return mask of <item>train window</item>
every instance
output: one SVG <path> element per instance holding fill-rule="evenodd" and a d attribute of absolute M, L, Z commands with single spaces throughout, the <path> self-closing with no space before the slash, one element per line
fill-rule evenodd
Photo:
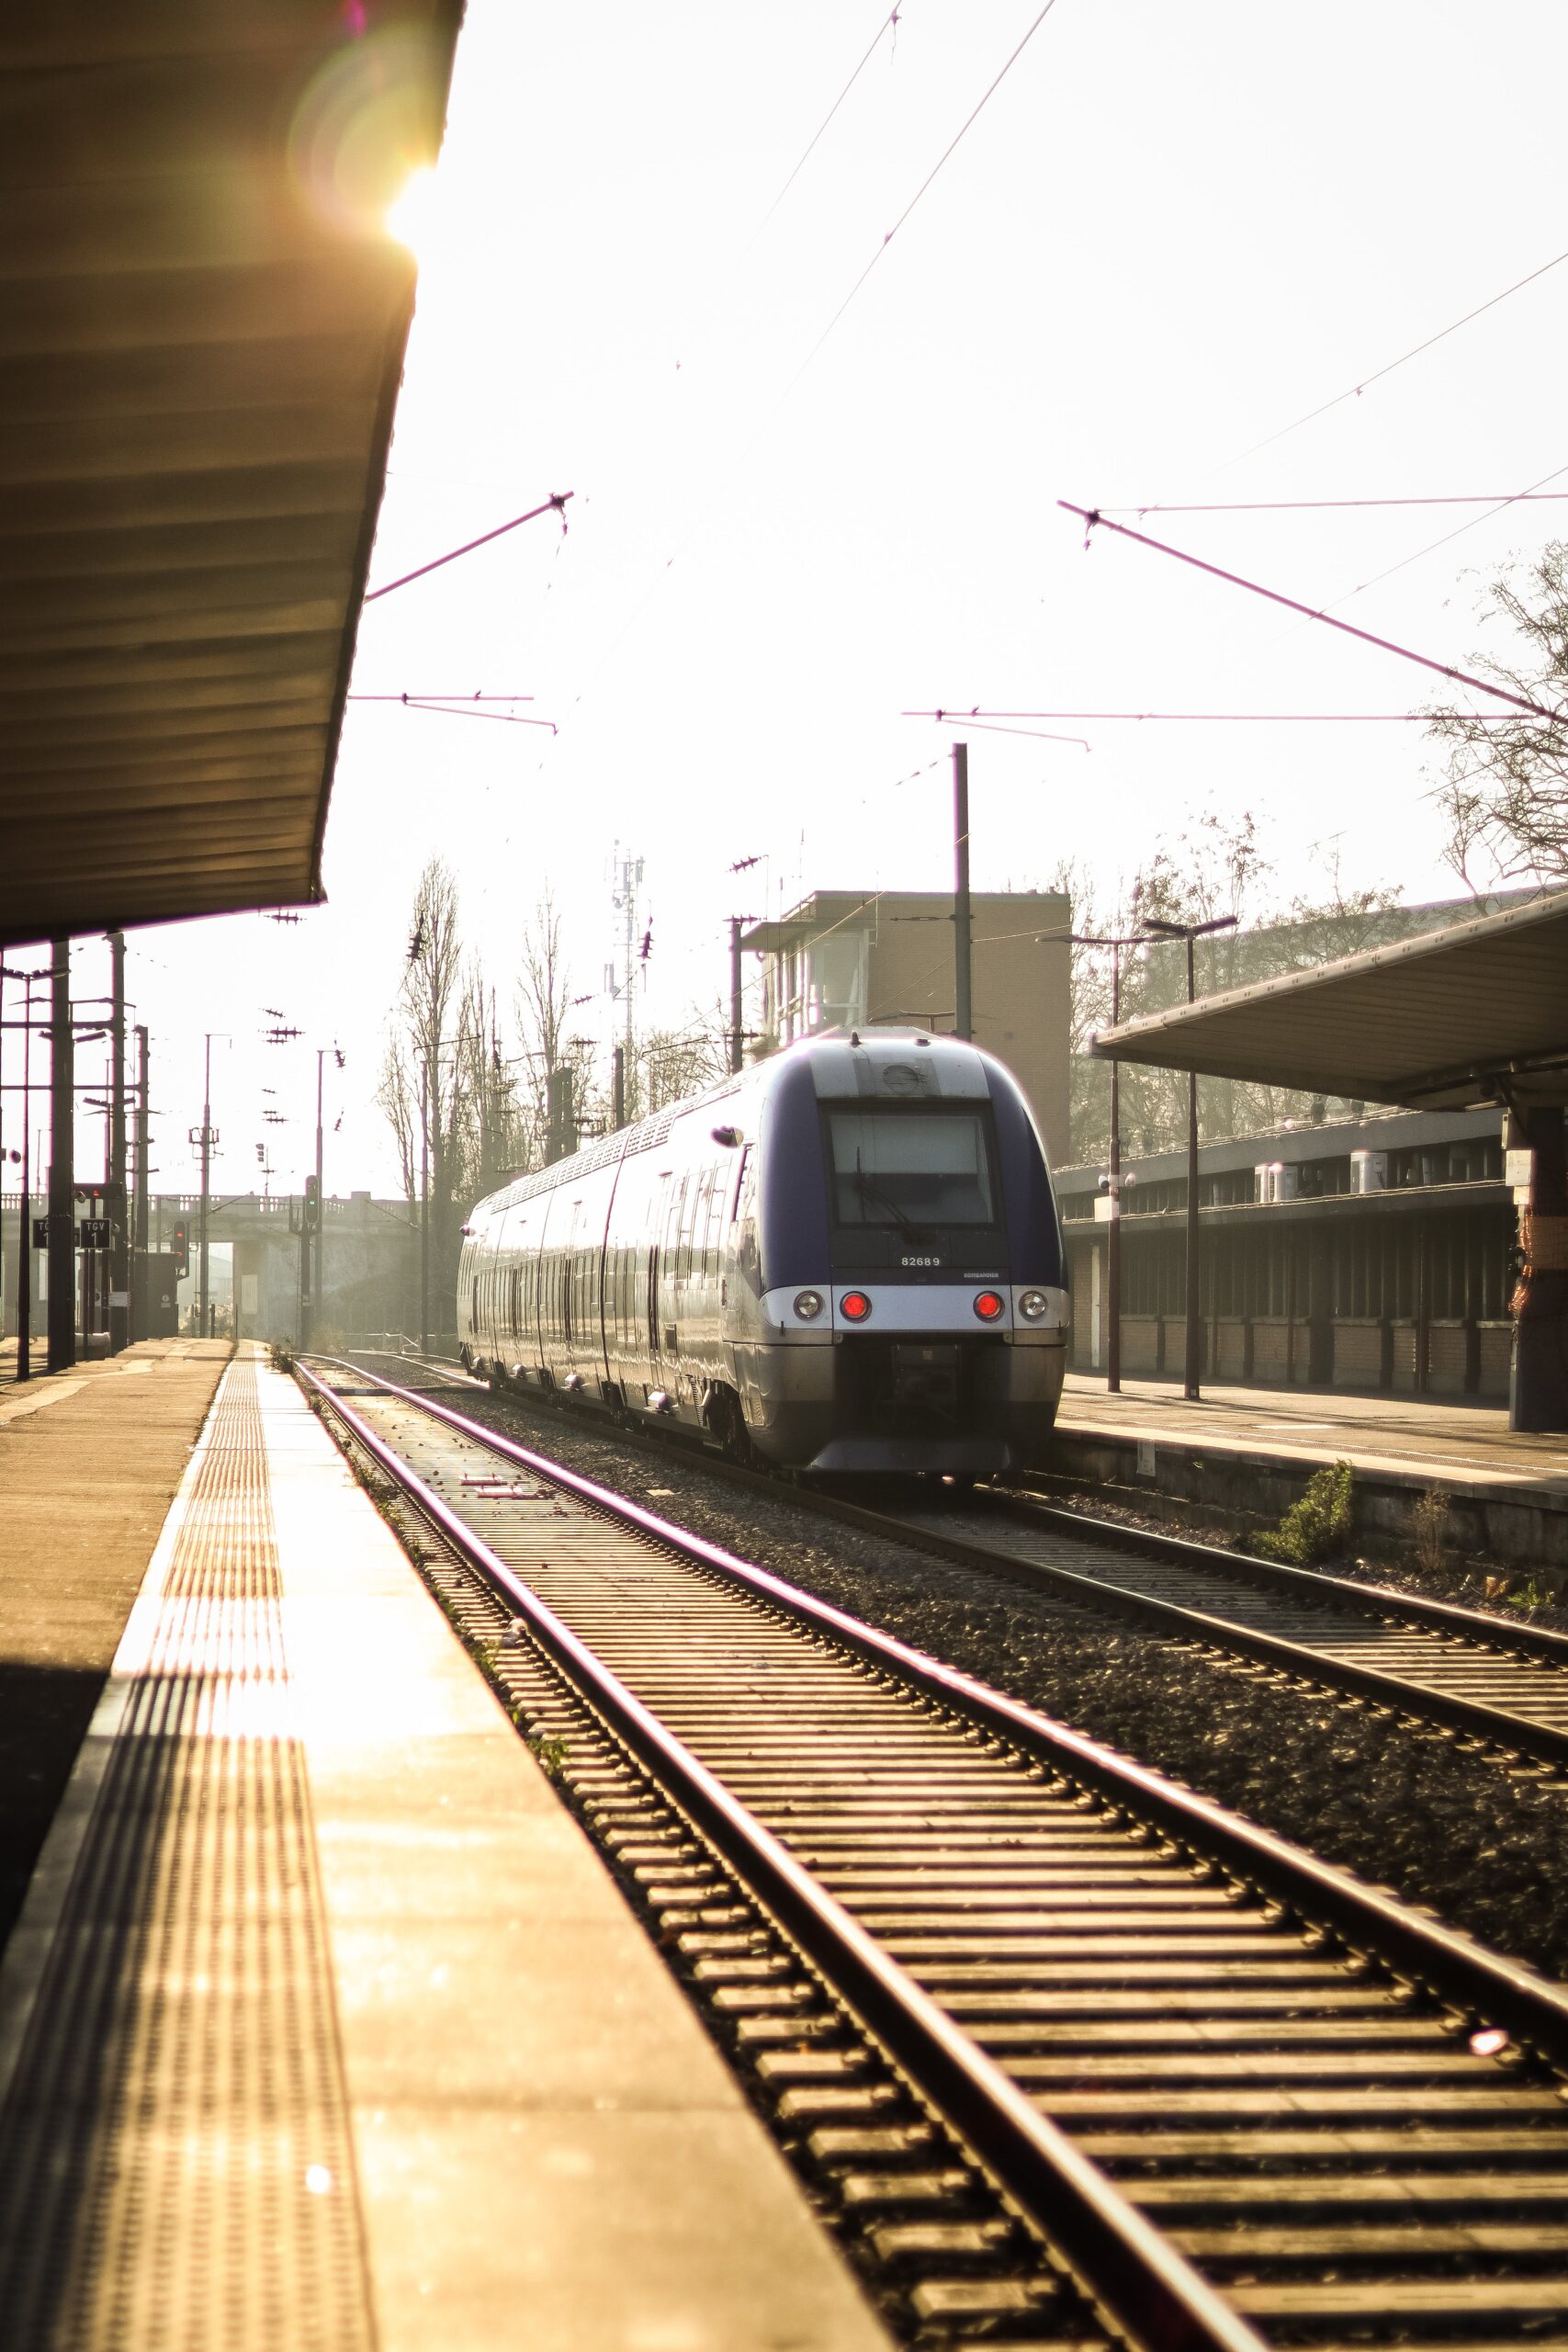
<path fill-rule="evenodd" d="M 833 1172 L 833 1209 L 840 1225 L 897 1227 L 908 1225 L 979 1226 L 996 1222 L 990 1157 L 985 1124 L 979 1112 L 942 1109 L 910 1113 L 886 1111 L 832 1111 L 827 1120 Z"/>

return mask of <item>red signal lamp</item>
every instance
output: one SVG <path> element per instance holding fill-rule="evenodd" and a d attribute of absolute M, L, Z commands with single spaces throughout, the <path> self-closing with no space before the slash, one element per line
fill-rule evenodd
<path fill-rule="evenodd" d="M 841 1295 L 839 1304 L 841 1314 L 852 1323 L 862 1323 L 870 1317 L 872 1310 L 871 1300 L 863 1291 L 852 1290 Z"/>
<path fill-rule="evenodd" d="M 977 1317 L 985 1323 L 993 1323 L 1003 1316 L 1005 1303 L 1000 1294 L 988 1289 L 978 1292 L 973 1301 L 974 1310 Z"/>

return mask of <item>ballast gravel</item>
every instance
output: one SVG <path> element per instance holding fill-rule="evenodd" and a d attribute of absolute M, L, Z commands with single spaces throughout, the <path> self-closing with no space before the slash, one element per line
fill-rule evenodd
<path fill-rule="evenodd" d="M 1011 1588 L 855 1528 L 816 1519 L 788 1498 L 727 1487 L 673 1443 L 654 1453 L 570 1415 L 466 1388 L 446 1397 L 466 1414 L 1182 1783 L 1553 1975 L 1568 1972 L 1568 1793 L 1507 1770 L 1404 1720 L 1384 1718 L 1199 1654 L 1158 1633 L 1131 1629 L 1023 1587 Z M 413 1369 L 373 1358 L 367 1368 L 413 1386 L 428 1385 Z"/>

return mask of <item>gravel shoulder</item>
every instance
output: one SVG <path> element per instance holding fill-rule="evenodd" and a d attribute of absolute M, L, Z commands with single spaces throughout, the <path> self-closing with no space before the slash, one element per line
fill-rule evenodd
<path fill-rule="evenodd" d="M 452 1398 L 464 1412 L 1101 1741 L 1552 1974 L 1568 1973 L 1568 1800 L 1418 1727 L 1260 1677 L 1255 1669 L 1199 1656 L 1169 1637 L 1119 1626 L 1048 1596 L 993 1582 L 860 1530 L 818 1520 L 790 1500 L 720 1485 L 674 1445 L 655 1454 L 570 1415 L 467 1388 Z M 418 1385 L 413 1370 L 374 1360 L 368 1368 Z"/>

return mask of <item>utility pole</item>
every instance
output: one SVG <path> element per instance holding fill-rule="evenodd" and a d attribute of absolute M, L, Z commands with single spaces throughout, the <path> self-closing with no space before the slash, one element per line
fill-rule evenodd
<path fill-rule="evenodd" d="M 615 1129 L 619 1130 L 626 1125 L 626 1062 L 624 1046 L 618 1043 L 613 1050 L 613 1116 Z"/>
<path fill-rule="evenodd" d="M 315 1240 L 313 1298 L 314 1320 L 320 1325 L 323 1295 L 324 1227 L 324 1204 L 322 1188 L 323 1164 L 323 1069 L 325 1047 L 317 1049 L 318 1068 L 315 1168 L 317 1208 Z"/>
<path fill-rule="evenodd" d="M 1107 1393 L 1119 1393 L 1121 1386 L 1121 1180 L 1119 1061 L 1113 1060 L 1111 1068 L 1109 1165 L 1111 1219 L 1107 1239 Z M 1112 950 L 1112 1028 L 1120 1024 L 1120 956 L 1122 942 L 1115 942 Z"/>
<path fill-rule="evenodd" d="M 215 1140 L 211 1125 L 210 1104 L 210 1032 L 205 1037 L 204 1095 L 202 1122 L 198 1136 L 200 1151 L 200 1188 L 198 1238 L 198 1329 L 200 1337 L 208 1337 L 209 1274 L 209 1231 L 211 1143 Z"/>
<path fill-rule="evenodd" d="M 135 1214 L 134 1248 L 144 1254 L 149 1249 L 149 1187 L 150 1159 L 149 1028 L 140 1023 L 135 1028 L 138 1049 Z"/>
<path fill-rule="evenodd" d="M 1188 1184 L 1187 1189 L 1184 1340 L 1184 1399 L 1200 1401 L 1203 1336 L 1201 1314 L 1200 1260 L 1198 1080 L 1195 1068 L 1189 1072 Z M 1235 925 L 1237 917 L 1230 915 L 1201 923 L 1185 924 L 1145 917 L 1144 932 L 1161 937 L 1186 941 L 1187 1001 L 1195 1001 L 1195 939 Z"/>
<path fill-rule="evenodd" d="M 75 1207 L 73 1161 L 73 1036 L 71 995 L 70 941 L 57 938 L 51 947 L 51 1160 L 48 1193 L 48 1370 L 52 1374 L 68 1370 L 76 1360 Z"/>
<path fill-rule="evenodd" d="M 729 920 L 730 1006 L 729 1069 L 732 1074 L 739 1074 L 743 1065 L 743 999 L 741 945 L 741 919 L 733 917 Z"/>
<path fill-rule="evenodd" d="M 123 931 L 109 933 L 111 955 L 111 1056 L 109 1183 L 118 1190 L 109 1195 L 114 1219 L 109 1271 L 109 1354 L 121 1352 L 130 1340 L 130 1292 L 129 1204 L 127 1187 L 125 1070 L 125 943 Z"/>
<path fill-rule="evenodd" d="M 967 752 L 967 743 L 956 742 L 953 745 L 955 876 L 954 908 L 955 992 L 954 1036 L 966 1041 L 972 1036 L 971 985 L 972 959 L 970 876 L 970 842 Z"/>
<path fill-rule="evenodd" d="M 30 1354 L 32 1268 L 31 1198 L 30 1043 L 33 1025 L 33 984 L 45 975 L 33 971 L 17 972 L 6 969 L 3 975 L 25 982 L 24 1029 L 24 1070 L 22 1083 L 22 1138 L 20 1157 L 20 1220 L 18 1240 L 16 1379 L 20 1383 L 31 1377 Z"/>
<path fill-rule="evenodd" d="M 429 1105 L 429 1058 L 427 1054 L 422 1065 L 421 1086 L 422 1169 L 421 1257 L 420 1289 L 422 1350 L 428 1354 L 430 1346 L 429 1312 L 430 1198 Z"/>
<path fill-rule="evenodd" d="M 132 1301 L 131 1337 L 133 1340 L 150 1336 L 144 1327 L 150 1277 L 147 1263 L 149 1242 L 149 1029 L 139 1023 L 135 1030 L 138 1050 L 138 1073 L 136 1084 L 136 1159 L 131 1295 Z M 136 1278 L 136 1268 L 140 1268 L 140 1285 Z"/>

